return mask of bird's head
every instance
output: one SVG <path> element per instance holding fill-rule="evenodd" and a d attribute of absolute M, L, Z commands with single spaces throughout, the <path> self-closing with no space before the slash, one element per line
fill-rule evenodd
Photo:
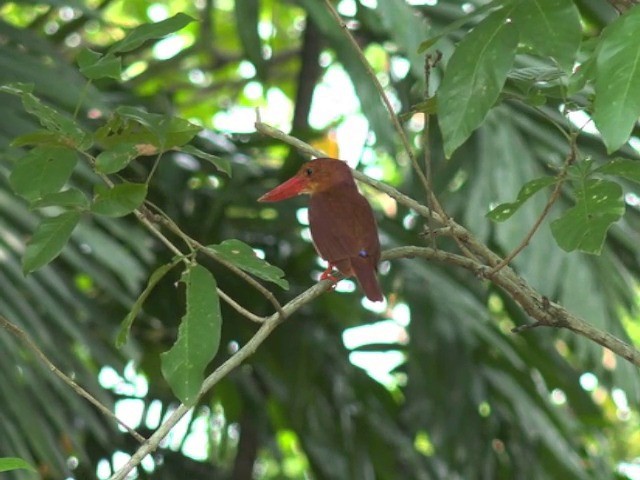
<path fill-rule="evenodd" d="M 350 184 L 354 184 L 353 176 L 349 167 L 345 162 L 329 158 L 319 158 L 305 163 L 304 163 L 296 174 L 291 178 L 268 192 L 257 200 L 261 202 L 274 202 L 286 199 L 301 194 L 308 194 L 312 195 L 344 183 Z"/>

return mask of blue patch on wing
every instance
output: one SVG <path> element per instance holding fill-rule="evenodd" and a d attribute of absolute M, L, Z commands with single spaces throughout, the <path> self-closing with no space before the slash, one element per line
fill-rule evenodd
<path fill-rule="evenodd" d="M 368 252 L 364 249 L 363 249 L 359 251 L 358 255 L 363 258 L 367 258 L 369 256 Z"/>

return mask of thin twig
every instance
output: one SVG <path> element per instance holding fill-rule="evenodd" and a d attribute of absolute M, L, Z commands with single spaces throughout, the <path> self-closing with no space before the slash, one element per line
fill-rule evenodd
<path fill-rule="evenodd" d="M 271 291 L 258 282 L 258 281 L 231 262 L 227 260 L 189 236 L 167 215 L 155 205 L 151 204 L 154 209 L 159 213 L 156 217 L 158 222 L 161 223 L 168 229 L 180 237 L 188 246 L 193 251 L 199 251 L 208 256 L 228 269 L 241 278 L 258 291 L 273 305 L 276 311 L 282 314 L 282 307 Z M 249 319 L 255 322 L 255 318 L 262 318 L 252 313 Z M 234 309 L 238 304 L 230 304 Z"/>
<path fill-rule="evenodd" d="M 640 351 L 634 347 L 607 332 L 598 329 L 584 320 L 572 314 L 559 304 L 551 301 L 530 287 L 522 278 L 512 274 L 510 269 L 503 269 L 490 278 L 492 282 L 503 290 L 521 306 L 523 310 L 536 321 L 534 325 L 568 329 L 608 349 L 636 366 L 640 366 Z M 476 274 L 481 274 L 486 267 L 479 263 L 463 256 L 425 247 L 408 246 L 396 248 L 384 252 L 382 257 L 387 260 L 417 257 L 439 261 L 464 268 Z"/>
<path fill-rule="evenodd" d="M 576 143 L 575 145 L 576 136 L 574 134 L 571 140 L 571 147 L 566 159 L 562 170 L 558 175 L 556 185 L 545 206 L 531 228 L 517 247 L 488 272 L 487 276 L 490 277 L 505 266 L 509 264 L 519 253 L 527 247 L 536 232 L 550 211 L 553 206 L 560 196 L 562 187 L 566 179 L 569 167 L 575 162 L 577 156 Z"/>
<path fill-rule="evenodd" d="M 250 320 L 260 324 L 265 322 L 266 318 L 257 315 L 246 309 L 239 304 L 228 295 L 221 289 L 217 287 L 217 292 L 222 299 L 234 309 L 243 316 Z"/>
<path fill-rule="evenodd" d="M 510 268 L 506 267 L 494 275 L 491 280 L 509 294 L 530 315 L 541 325 L 569 329 L 609 349 L 635 365 L 640 366 L 640 351 L 608 333 L 601 331 L 579 318 L 573 315 L 557 304 L 549 301 L 527 285 L 524 280 L 516 276 Z M 198 399 L 207 393 L 218 382 L 250 357 L 278 325 L 304 305 L 314 300 L 331 286 L 331 282 L 327 280 L 318 283 L 282 307 L 284 315 L 274 314 L 265 319 L 259 330 L 240 350 L 221 365 L 205 380 L 198 395 Z M 459 266 L 479 275 L 487 268 L 481 263 L 468 257 L 426 247 L 416 247 L 411 246 L 397 248 L 383 252 L 382 259 L 387 260 L 419 257 Z M 139 464 L 145 456 L 155 451 L 161 442 L 178 422 L 191 408 L 180 405 L 147 441 L 138 449 L 121 469 L 112 476 L 110 480 L 124 480 L 128 473 Z M 495 254 L 486 252 L 486 247 L 482 248 L 475 245 L 475 240 L 469 240 L 474 248 L 495 262 Z"/>
<path fill-rule="evenodd" d="M 299 308 L 315 299 L 327 290 L 332 285 L 329 279 L 316 284 L 283 306 L 283 315 L 275 313 L 266 319 L 260 328 L 248 342 L 205 379 L 197 398 L 201 398 L 223 378 L 249 358 L 266 339 L 276 327 Z M 124 480 L 131 470 L 141 463 L 145 456 L 155 451 L 161 442 L 184 415 L 189 411 L 190 407 L 181 404 L 162 424 L 153 434 L 109 480 Z"/>
<path fill-rule="evenodd" d="M 0 322 L 4 328 L 16 336 L 45 364 L 47 368 L 79 395 L 84 398 L 97 408 L 100 412 L 110 419 L 113 420 L 123 427 L 126 431 L 140 443 L 144 443 L 146 438 L 130 427 L 120 419 L 110 410 L 88 392 L 55 366 L 38 346 L 34 343 L 26 332 L 0 314 Z"/>

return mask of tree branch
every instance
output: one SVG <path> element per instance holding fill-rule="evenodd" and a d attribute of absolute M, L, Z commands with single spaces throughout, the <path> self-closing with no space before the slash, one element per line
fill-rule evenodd
<path fill-rule="evenodd" d="M 38 346 L 34 343 L 26 332 L 0 314 L 0 324 L 8 331 L 20 339 L 40 360 L 53 373 L 79 395 L 87 400 L 109 419 L 114 421 L 119 424 L 132 436 L 140 443 L 145 442 L 145 438 L 118 418 L 114 413 L 73 380 L 55 366 Z"/>
<path fill-rule="evenodd" d="M 196 402 L 224 377 L 250 357 L 280 323 L 304 305 L 314 300 L 331 287 L 331 281 L 325 280 L 316 284 L 283 306 L 283 315 L 276 313 L 267 318 L 255 334 L 241 349 L 228 359 L 206 378 L 197 397 Z M 109 480 L 124 480 L 131 470 L 141 463 L 145 456 L 155 451 L 160 443 L 177 423 L 191 408 L 181 404 L 154 433 Z"/>

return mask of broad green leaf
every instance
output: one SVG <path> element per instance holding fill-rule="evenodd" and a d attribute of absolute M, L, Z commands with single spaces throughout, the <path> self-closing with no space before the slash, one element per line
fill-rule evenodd
<path fill-rule="evenodd" d="M 183 13 L 178 13 L 172 17 L 156 23 L 143 24 L 133 29 L 120 41 L 112 45 L 109 50 L 109 54 L 128 52 L 139 47 L 148 40 L 160 38 L 180 30 L 190 23 L 196 20 L 195 19 Z"/>
<path fill-rule="evenodd" d="M 573 0 L 521 0 L 513 13 L 512 19 L 518 31 L 520 38 L 520 43 L 532 52 L 544 57 L 551 57 L 555 59 L 560 67 L 567 71 L 571 71 L 574 63 L 575 56 L 581 41 L 582 31 L 579 12 Z"/>
<path fill-rule="evenodd" d="M 596 172 L 623 177 L 633 182 L 640 183 L 640 161 L 622 158 L 617 158 L 610 161 L 604 165 L 596 169 L 595 172 Z"/>
<path fill-rule="evenodd" d="M 80 71 L 85 77 L 90 79 L 113 78 L 117 80 L 121 79 L 121 72 L 122 68 L 121 59 L 109 53 L 105 55 L 93 51 L 85 47 L 77 56 L 77 60 Z"/>
<path fill-rule="evenodd" d="M 622 189 L 617 183 L 603 180 L 587 179 L 576 192 L 576 202 L 575 206 L 567 210 L 562 216 L 551 223 L 551 230 L 559 246 L 566 251 L 578 250 L 593 254 L 600 254 L 608 228 L 624 214 L 625 208 Z"/>
<path fill-rule="evenodd" d="M 237 239 L 229 239 L 217 245 L 208 245 L 206 248 L 214 252 L 219 256 L 232 263 L 243 270 L 256 276 L 262 279 L 276 284 L 284 289 L 289 289 L 289 284 L 284 278 L 284 272 L 280 269 L 259 258 L 250 246 Z"/>
<path fill-rule="evenodd" d="M 434 36 L 423 41 L 420 44 L 417 51 L 420 55 L 424 53 L 438 42 L 443 36 L 448 35 L 458 30 L 478 16 L 486 13 L 490 10 L 500 7 L 504 4 L 509 2 L 509 0 L 495 0 L 475 8 L 466 15 L 454 21 L 449 23 Z"/>
<path fill-rule="evenodd" d="M 11 145 L 16 147 L 29 146 L 58 146 L 67 147 L 67 143 L 65 137 L 62 137 L 59 133 L 47 130 L 37 130 L 23 135 L 21 135 L 12 140 Z"/>
<path fill-rule="evenodd" d="M 96 159 L 96 169 L 100 172 L 107 174 L 116 173 L 124 168 L 135 158 L 139 155 L 138 149 L 136 148 L 136 144 L 125 142 L 115 145 L 114 147 L 104 151 L 99 154 Z"/>
<path fill-rule="evenodd" d="M 222 320 L 216 282 L 212 274 L 204 267 L 197 265 L 185 271 L 181 280 L 186 286 L 186 312 L 181 320 L 177 340 L 170 350 L 161 355 L 161 367 L 163 375 L 171 387 L 174 393 L 185 405 L 190 406 L 194 404 L 204 379 L 204 371 L 214 357 L 218 350 L 220 341 Z"/>
<path fill-rule="evenodd" d="M 594 111 L 593 119 L 602 136 L 608 152 L 613 152 L 626 143 L 640 114 L 640 43 L 637 36 L 640 31 L 640 4 L 636 6 L 614 21 L 603 31 L 601 41 L 596 53 L 597 59 Z"/>
<path fill-rule="evenodd" d="M 96 192 L 91 209 L 94 213 L 107 216 L 114 217 L 124 216 L 132 212 L 144 202 L 147 192 L 147 184 L 121 183 L 110 188 L 101 184 L 96 186 Z"/>
<path fill-rule="evenodd" d="M 82 150 L 88 149 L 91 145 L 91 136 L 86 133 L 73 119 L 64 115 L 53 108 L 42 103 L 40 99 L 30 93 L 23 91 L 17 94 L 21 97 L 23 105 L 26 111 L 36 117 L 40 123 L 45 129 L 58 134 L 61 136 L 61 143 Z M 20 91 L 14 88 L 15 93 Z"/>
<path fill-rule="evenodd" d="M 124 106 L 117 108 L 116 113 L 126 119 L 132 120 L 144 127 L 155 136 L 155 142 L 151 142 L 161 147 L 163 151 L 188 143 L 202 128 L 189 122 L 185 119 L 150 113 L 135 107 Z"/>
<path fill-rule="evenodd" d="M 19 194 L 31 201 L 35 200 L 47 194 L 56 192 L 62 188 L 69 179 L 77 162 L 77 155 L 75 151 L 69 148 L 53 146 L 41 146 L 33 149 L 17 161 L 10 175 L 10 182 L 13 189 Z"/>
<path fill-rule="evenodd" d="M 246 57 L 255 67 L 258 73 L 262 76 L 264 68 L 263 45 L 258 31 L 259 21 L 259 0 L 235 0 L 234 7 L 237 31 Z"/>
<path fill-rule="evenodd" d="M 438 91 L 438 118 L 444 141 L 445 153 L 448 158 L 471 134 L 481 123 L 498 98 L 513 62 L 518 41 L 518 32 L 509 20 L 509 12 L 504 9 L 490 15 L 460 42 L 448 63 L 442 83 Z"/>
<path fill-rule="evenodd" d="M 146 287 L 137 299 L 132 308 L 123 321 L 119 330 L 115 343 L 117 348 L 121 348 L 127 341 L 132 324 L 142 308 L 143 305 L 149 295 L 157 284 L 176 264 L 181 259 L 176 257 L 172 262 L 159 266 L 150 276 Z"/>
<path fill-rule="evenodd" d="M 14 457 L 4 457 L 0 459 L 0 472 L 4 472 L 21 469 L 31 470 L 29 471 L 38 472 L 35 468 L 23 459 Z"/>
<path fill-rule="evenodd" d="M 68 241 L 73 231 L 80 219 L 81 213 L 74 211 L 69 211 L 54 217 L 50 217 L 43 219 L 37 227 L 32 237 L 27 243 L 25 252 L 22 261 L 22 268 L 24 273 L 29 273 L 45 265 L 58 256 Z"/>
<path fill-rule="evenodd" d="M 532 180 L 523 185 L 518 194 L 517 198 L 514 202 L 504 203 L 497 206 L 490 211 L 486 216 L 490 219 L 499 222 L 505 221 L 513 215 L 529 198 L 542 189 L 553 184 L 557 181 L 554 177 L 544 177 Z"/>
<path fill-rule="evenodd" d="M 34 208 L 41 208 L 53 206 L 58 206 L 58 207 L 87 209 L 89 206 L 89 202 L 85 195 L 79 190 L 75 188 L 70 188 L 63 191 L 47 194 L 38 199 L 30 204 Z"/>
<path fill-rule="evenodd" d="M 225 159 L 206 153 L 195 147 L 190 145 L 185 145 L 181 147 L 180 146 L 179 150 L 209 162 L 216 167 L 216 168 L 231 177 L 231 166 L 229 161 Z"/>

